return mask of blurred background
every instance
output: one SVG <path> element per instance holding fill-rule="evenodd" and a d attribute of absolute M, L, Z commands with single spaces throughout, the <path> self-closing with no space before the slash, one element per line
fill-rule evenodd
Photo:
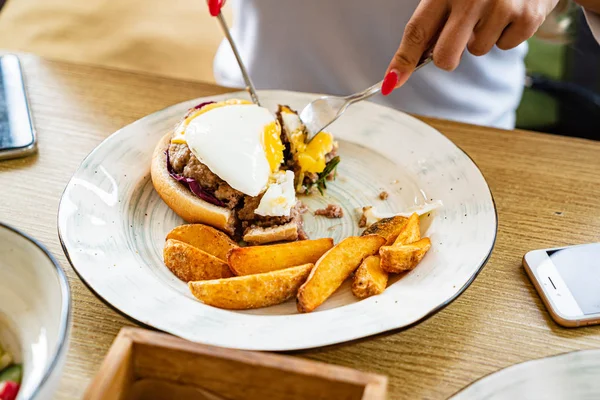
<path fill-rule="evenodd" d="M 205 2 L 201 0 L 8 0 L 0 13 L 0 49 L 29 52 L 53 59 L 113 67 L 191 80 L 213 81 L 212 59 L 223 36 L 216 21 L 209 16 Z M 538 36 L 529 41 L 530 51 L 527 59 L 528 83 L 518 114 L 517 127 L 566 135 L 600 139 L 600 47 L 591 35 L 580 9 L 563 1 L 557 17 Z M 231 20 L 230 10 L 225 7 L 226 17 Z"/>
<path fill-rule="evenodd" d="M 213 82 L 212 61 L 218 45 L 223 37 L 217 21 L 211 18 L 204 0 L 8 0 L 0 13 L 0 48 L 28 52 L 58 60 L 100 65 L 163 75 L 176 78 L 209 81 Z M 231 18 L 229 7 L 225 7 L 227 17 Z"/>

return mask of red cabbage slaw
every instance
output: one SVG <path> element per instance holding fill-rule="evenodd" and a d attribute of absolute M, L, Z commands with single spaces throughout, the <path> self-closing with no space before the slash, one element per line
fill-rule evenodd
<path fill-rule="evenodd" d="M 195 111 L 200 109 L 209 104 L 215 103 L 215 101 L 207 101 L 209 102 L 204 102 L 197 105 L 190 109 L 189 109 L 184 118 L 184 119 L 186 118 Z"/>
<path fill-rule="evenodd" d="M 225 204 L 214 196 L 215 195 L 202 187 L 196 180 L 192 178 L 188 178 L 174 171 L 170 162 L 170 158 L 168 149 L 165 151 L 167 167 L 169 174 L 172 178 L 188 187 L 192 193 L 201 199 L 210 203 L 217 206 L 225 207 Z"/>

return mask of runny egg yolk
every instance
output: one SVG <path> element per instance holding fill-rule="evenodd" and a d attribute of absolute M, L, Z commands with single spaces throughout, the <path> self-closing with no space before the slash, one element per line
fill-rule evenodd
<path fill-rule="evenodd" d="M 305 143 L 305 149 L 297 155 L 298 163 L 303 172 L 321 173 L 326 167 L 325 157 L 333 148 L 333 138 L 331 134 L 324 132 L 319 132 L 307 146 Z"/>
<path fill-rule="evenodd" d="M 298 164 L 303 172 L 318 173 L 322 172 L 326 167 L 325 156 L 332 151 L 334 143 L 332 135 L 325 132 L 320 132 L 307 144 L 305 143 L 304 138 L 296 135 L 291 139 L 295 142 L 295 147 L 297 151 L 296 155 Z"/>
<path fill-rule="evenodd" d="M 284 158 L 283 152 L 284 146 L 281 140 L 281 127 L 277 121 L 273 121 L 265 126 L 263 134 L 263 144 L 266 157 L 272 172 L 277 172 Z"/>
<path fill-rule="evenodd" d="M 290 139 L 295 150 L 297 162 L 302 172 L 319 173 L 323 171 L 326 165 L 325 156 L 333 150 L 334 143 L 333 136 L 326 132 L 319 132 L 307 145 L 305 135 L 301 130 L 293 133 Z M 295 114 L 292 110 L 285 106 L 281 106 L 281 112 L 288 114 Z"/>
<path fill-rule="evenodd" d="M 191 121 L 195 118 L 209 111 L 222 107 L 232 105 L 250 105 L 254 103 L 246 100 L 234 99 L 231 99 L 222 101 L 208 104 L 199 109 L 193 111 L 176 127 L 174 135 L 170 143 L 179 144 L 186 144 L 185 134 L 185 130 Z"/>

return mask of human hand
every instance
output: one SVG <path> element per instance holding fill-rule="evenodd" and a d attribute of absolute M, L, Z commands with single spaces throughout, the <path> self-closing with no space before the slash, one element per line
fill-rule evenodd
<path fill-rule="evenodd" d="M 433 60 L 437 67 L 449 71 L 454 70 L 458 65 L 463 52 L 467 47 L 471 54 L 478 56 L 487 54 L 495 44 L 501 49 L 507 50 L 515 47 L 532 36 L 555 6 L 559 0 L 422 0 L 407 25 L 400 45 L 387 69 L 381 93 L 387 95 L 407 81 L 422 55 L 435 43 L 433 51 Z"/>

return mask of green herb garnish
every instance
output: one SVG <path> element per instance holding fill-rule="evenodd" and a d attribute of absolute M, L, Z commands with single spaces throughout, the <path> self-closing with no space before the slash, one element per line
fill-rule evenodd
<path fill-rule="evenodd" d="M 328 177 L 331 173 L 335 171 L 334 178 L 337 174 L 337 167 L 340 161 L 339 155 L 329 161 L 322 172 L 318 174 L 318 179 L 312 184 L 307 188 L 306 192 L 309 192 L 313 185 L 316 185 L 321 195 L 324 195 L 324 190 L 327 189 L 326 182 Z"/>

